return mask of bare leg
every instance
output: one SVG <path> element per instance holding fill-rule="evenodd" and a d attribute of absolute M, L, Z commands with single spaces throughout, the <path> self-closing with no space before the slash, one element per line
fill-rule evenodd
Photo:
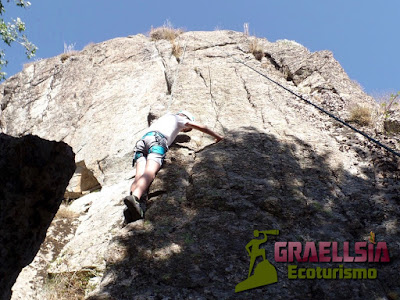
<path fill-rule="evenodd" d="M 135 177 L 135 180 L 131 188 L 133 195 L 140 199 L 143 194 L 148 188 L 154 179 L 156 175 L 160 168 L 160 164 L 153 160 L 147 160 L 146 162 L 144 171 L 140 177 L 136 179 Z M 137 171 L 138 173 L 138 168 Z"/>
<path fill-rule="evenodd" d="M 147 162 L 146 159 L 139 159 L 136 163 L 136 172 L 134 181 L 132 182 L 131 189 L 132 194 L 136 187 L 136 183 L 143 174 L 145 172 L 146 162 Z"/>

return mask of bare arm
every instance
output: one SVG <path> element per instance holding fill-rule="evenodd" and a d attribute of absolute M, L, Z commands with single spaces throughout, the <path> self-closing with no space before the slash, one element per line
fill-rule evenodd
<path fill-rule="evenodd" d="M 189 121 L 189 122 L 186 123 L 186 127 L 198 130 L 209 135 L 213 136 L 216 140 L 216 142 L 218 142 L 222 140 L 223 138 L 222 136 L 216 133 L 210 129 L 206 126 L 201 124 Z"/>

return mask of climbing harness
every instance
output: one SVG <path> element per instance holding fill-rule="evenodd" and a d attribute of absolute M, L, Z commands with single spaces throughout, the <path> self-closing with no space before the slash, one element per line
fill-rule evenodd
<path fill-rule="evenodd" d="M 134 151 L 134 155 L 132 163 L 132 166 L 134 166 L 136 161 L 143 156 L 147 156 L 147 154 L 154 153 L 158 154 L 162 157 L 162 161 L 163 161 L 168 150 L 168 146 L 166 138 L 160 132 L 156 131 L 152 131 L 147 133 L 136 143 Z"/>
<path fill-rule="evenodd" d="M 257 73 L 262 76 L 266 78 L 270 81 L 297 97 L 316 108 L 320 111 L 326 114 L 330 117 L 334 119 L 344 125 L 356 132 L 360 134 L 366 138 L 370 141 L 383 148 L 396 156 L 400 157 L 400 153 L 394 150 L 383 144 L 377 140 L 371 137 L 367 134 L 362 131 L 361 131 L 344 121 L 327 111 L 317 105 L 306 99 L 302 96 L 294 92 L 288 88 L 284 86 L 278 82 L 270 78 L 256 69 L 250 66 L 244 62 L 235 58 L 231 56 L 235 61 L 249 68 Z"/>

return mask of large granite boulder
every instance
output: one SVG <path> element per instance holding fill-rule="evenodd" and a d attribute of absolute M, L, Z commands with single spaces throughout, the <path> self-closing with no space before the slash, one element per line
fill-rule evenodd
<path fill-rule="evenodd" d="M 16 138 L 0 133 L 0 273 L 0 299 L 9 299 L 11 295 L 11 288 L 22 268 L 32 261 L 45 237 L 48 228 L 63 198 L 64 192 L 75 169 L 74 153 L 70 147 L 64 143 L 46 141 L 36 136 L 27 136 Z"/>

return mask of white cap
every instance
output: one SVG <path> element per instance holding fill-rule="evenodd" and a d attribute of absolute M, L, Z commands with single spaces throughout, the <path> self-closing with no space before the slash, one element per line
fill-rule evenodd
<path fill-rule="evenodd" d="M 180 114 L 181 114 L 186 116 L 189 120 L 194 121 L 195 121 L 195 119 L 193 115 L 189 112 L 185 110 L 182 110 L 177 113 Z"/>

